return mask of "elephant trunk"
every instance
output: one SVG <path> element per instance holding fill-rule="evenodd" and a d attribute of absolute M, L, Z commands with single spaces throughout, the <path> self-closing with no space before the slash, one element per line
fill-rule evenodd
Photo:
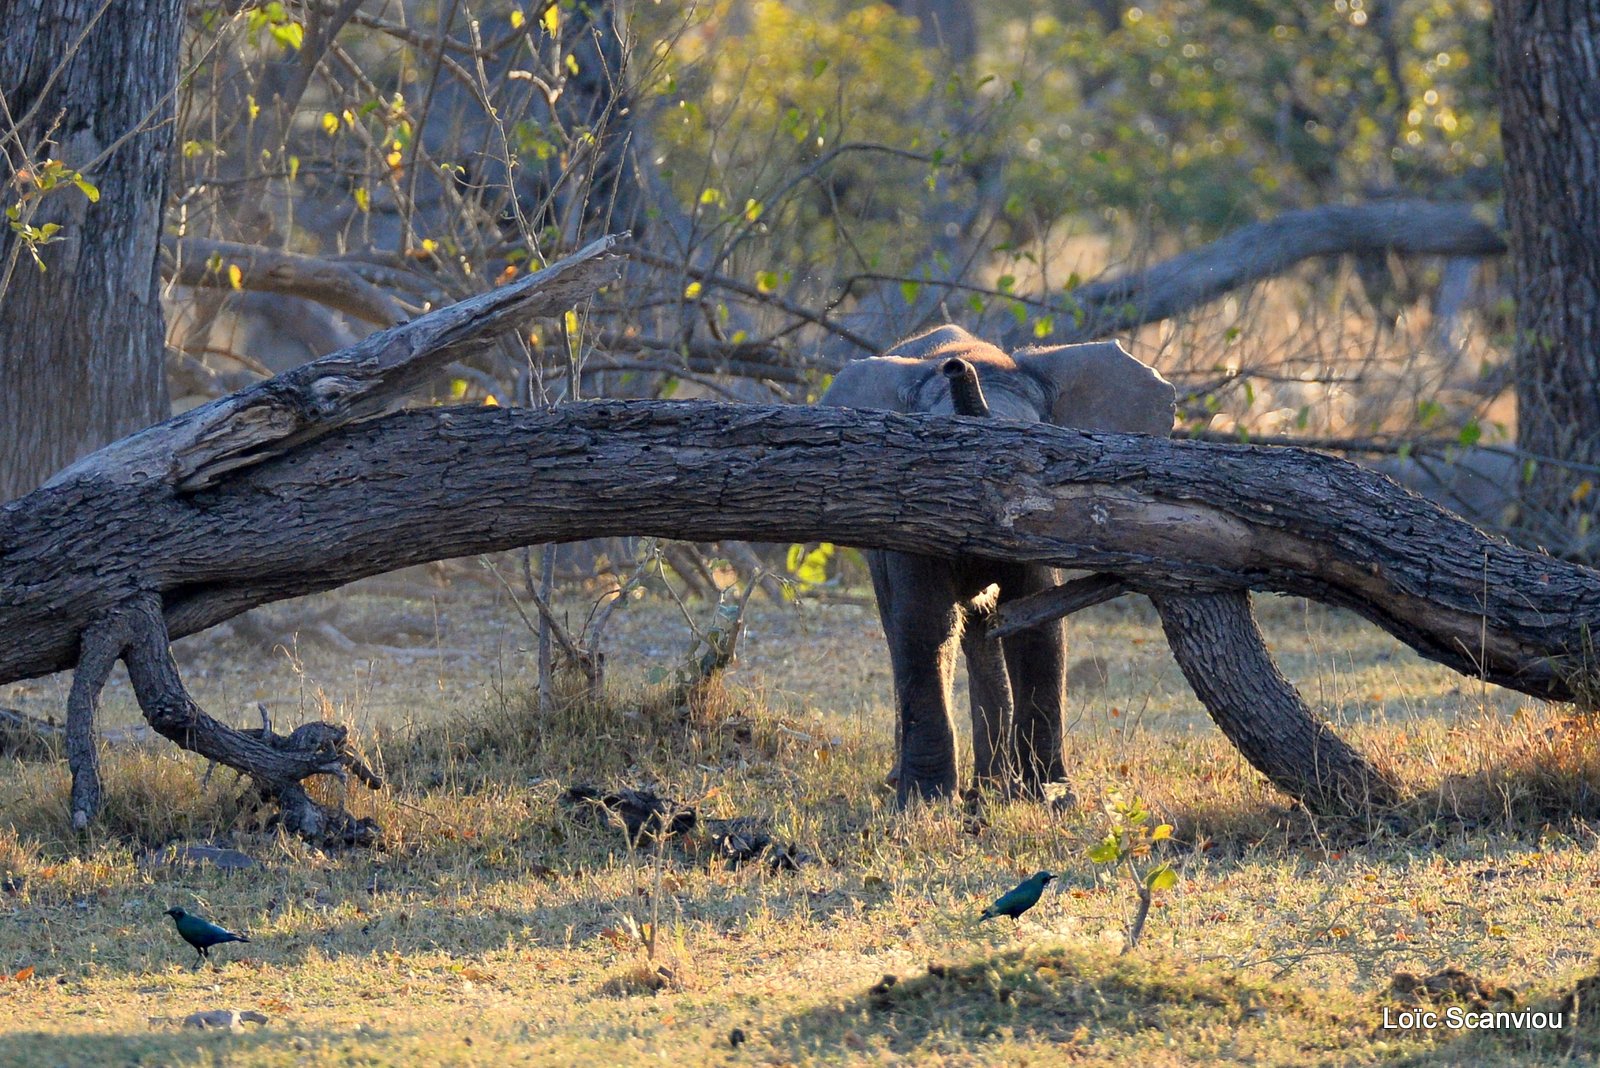
<path fill-rule="evenodd" d="M 944 362 L 941 369 L 949 383 L 955 413 L 962 416 L 989 417 L 990 410 L 981 388 L 976 370 L 970 362 L 960 357 L 952 357 Z"/>

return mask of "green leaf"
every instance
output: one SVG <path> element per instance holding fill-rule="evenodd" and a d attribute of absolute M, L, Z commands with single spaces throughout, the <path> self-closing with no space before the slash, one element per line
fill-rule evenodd
<path fill-rule="evenodd" d="M 98 202 L 100 195 L 98 188 L 80 173 L 74 172 L 72 179 L 73 183 L 86 197 L 92 203 Z"/>
<path fill-rule="evenodd" d="M 1165 890 L 1172 888 L 1177 882 L 1177 873 L 1167 864 L 1162 864 L 1152 869 L 1146 873 L 1143 880 L 1146 887 L 1152 891 Z"/>
<path fill-rule="evenodd" d="M 1122 855 L 1122 850 L 1118 839 L 1114 836 L 1108 836 L 1104 840 L 1087 851 L 1087 857 L 1091 862 L 1099 864 L 1107 864 L 1112 863 L 1120 859 Z"/>
<path fill-rule="evenodd" d="M 914 305 L 920 292 L 921 285 L 915 281 L 905 280 L 900 283 L 900 292 L 907 305 Z"/>
<path fill-rule="evenodd" d="M 1458 436 L 1459 443 L 1469 447 L 1476 444 L 1482 437 L 1482 428 L 1476 419 L 1471 419 L 1461 429 Z"/>

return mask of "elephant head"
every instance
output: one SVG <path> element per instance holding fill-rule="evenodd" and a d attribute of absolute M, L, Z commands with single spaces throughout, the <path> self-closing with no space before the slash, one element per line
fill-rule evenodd
<path fill-rule="evenodd" d="M 999 783 L 1016 780 L 1025 792 L 1037 792 L 1044 782 L 1063 777 L 1065 630 L 1059 620 L 999 641 L 986 636 L 986 614 L 998 603 L 1045 589 L 1058 581 L 1053 568 L 959 557 L 942 559 L 874 549 L 866 554 L 890 653 L 898 710 L 897 785 L 901 805 L 916 796 L 946 796 L 957 789 L 956 748 L 949 700 L 957 646 L 964 650 L 968 662 L 975 764 L 979 778 Z M 1113 342 L 1030 349 L 1008 354 L 955 326 L 944 326 L 897 344 L 882 356 L 852 362 L 837 375 L 820 403 L 840 407 L 977 416 L 1095 430 L 1166 435 L 1172 427 L 1175 396 L 1171 384 Z"/>
<path fill-rule="evenodd" d="M 959 410 L 947 365 L 957 359 L 972 367 L 991 417 L 1028 422 L 1044 422 L 1081 429 L 1165 435 L 1172 429 L 1175 390 L 1160 374 L 1134 358 L 1115 341 L 1028 349 L 1009 354 L 956 326 L 946 325 L 897 344 L 881 356 L 855 361 L 841 370 L 820 402 L 826 405 L 868 409 L 941 414 L 976 414 Z"/>

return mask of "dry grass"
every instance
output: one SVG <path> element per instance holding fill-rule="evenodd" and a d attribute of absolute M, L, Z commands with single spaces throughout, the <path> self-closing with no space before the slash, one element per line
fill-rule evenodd
<path fill-rule="evenodd" d="M 336 694 L 364 685 L 368 704 L 409 710 L 359 719 L 362 743 L 391 782 L 382 794 L 352 791 L 350 805 L 389 830 L 383 850 L 326 855 L 260 829 L 231 775 L 163 746 L 107 752 L 107 817 L 81 842 L 64 834 L 66 771 L 55 761 L 15 761 L 0 767 L 0 970 L 32 977 L 0 983 L 0 1063 L 601 1063 L 1040 1062 L 1463 1063 L 1600 1055 L 1600 1030 L 1403 1033 L 1380 1028 L 1392 973 L 1431 974 L 1449 964 L 1518 992 L 1519 1004 L 1552 1007 L 1588 973 L 1600 911 L 1600 863 L 1589 821 L 1600 819 L 1600 734 L 1594 726 L 1429 667 L 1358 621 L 1297 602 L 1266 601 L 1262 621 L 1281 660 L 1312 701 L 1415 789 L 1407 803 L 1360 825 L 1318 825 L 1286 807 L 1203 721 L 1144 609 L 1114 604 L 1084 615 L 1072 632 L 1083 683 L 1074 697 L 1077 811 L 994 803 L 976 820 L 948 808 L 896 816 L 879 781 L 890 762 L 886 680 L 868 609 L 758 610 L 740 682 L 680 710 L 640 683 L 649 649 L 675 656 L 687 641 L 664 605 L 631 607 L 611 659 L 620 678 L 612 701 L 539 716 L 508 671 L 460 707 L 414 689 L 416 672 L 448 674 L 449 665 L 359 664 L 306 651 L 290 675 L 312 695 L 306 714 L 348 715 Z M 821 860 L 798 873 L 726 868 L 700 841 L 631 850 L 623 835 L 558 800 L 569 784 L 652 785 L 715 816 L 756 815 Z M 1111 788 L 1136 792 L 1177 829 L 1178 887 L 1160 896 L 1139 950 L 1118 956 L 1134 897 L 1125 883 L 1104 880 L 1084 852 L 1106 829 L 1097 803 Z M 197 686 L 239 689 L 283 660 L 226 639 L 186 653 Z M 255 939 L 216 951 L 221 966 L 197 972 L 160 911 L 189 905 Z M 449 645 L 516 640 L 510 614 L 479 587 L 458 597 Z M 983 902 L 1041 866 L 1063 877 L 1019 924 L 973 922 Z M 242 874 L 154 862 L 164 844 L 226 839 L 262 862 Z M 257 1009 L 271 1020 L 237 1035 L 182 1031 L 174 1022 L 202 1008 Z M 827 704 L 799 701 L 807 675 L 826 676 Z M 50 681 L 5 702 L 42 702 Z M 469 624 L 479 610 L 500 636 Z"/>

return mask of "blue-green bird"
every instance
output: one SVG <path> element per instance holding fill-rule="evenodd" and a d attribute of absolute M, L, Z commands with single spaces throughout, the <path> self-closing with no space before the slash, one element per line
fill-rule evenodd
<path fill-rule="evenodd" d="M 164 913 L 173 919 L 178 932 L 197 952 L 197 967 L 203 960 L 209 960 L 209 950 L 212 946 L 229 942 L 249 943 L 250 939 L 246 936 L 231 932 L 200 917 L 188 913 L 182 908 L 172 907 Z"/>
<path fill-rule="evenodd" d="M 1047 884 L 1057 877 L 1053 873 L 1041 871 L 1036 873 L 1006 893 L 985 909 L 979 919 L 979 923 L 999 916 L 1008 916 L 1015 920 L 1035 905 L 1039 900 Z"/>

